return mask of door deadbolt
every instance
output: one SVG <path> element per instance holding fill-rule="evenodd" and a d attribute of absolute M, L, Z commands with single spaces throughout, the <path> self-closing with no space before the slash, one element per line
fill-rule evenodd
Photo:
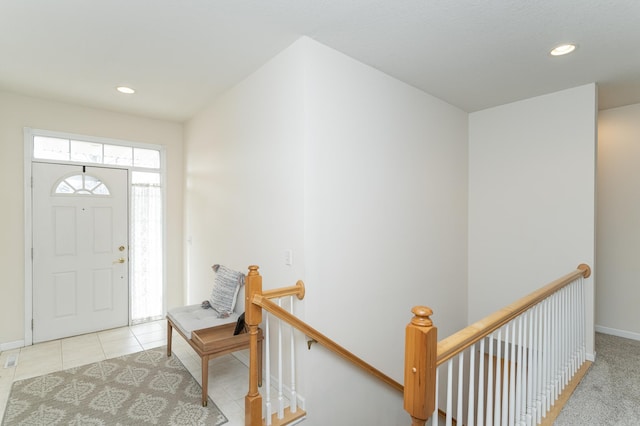
<path fill-rule="evenodd" d="M 119 246 L 118 250 L 122 252 L 123 251 L 125 250 L 125 246 L 121 246 L 123 245 Z"/>

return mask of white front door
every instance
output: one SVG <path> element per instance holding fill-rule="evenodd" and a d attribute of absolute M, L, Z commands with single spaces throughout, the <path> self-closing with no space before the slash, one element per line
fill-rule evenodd
<path fill-rule="evenodd" d="M 33 339 L 34 343 L 127 325 L 129 316 L 128 241 L 128 170 L 58 164 L 32 163 L 33 190 Z"/>

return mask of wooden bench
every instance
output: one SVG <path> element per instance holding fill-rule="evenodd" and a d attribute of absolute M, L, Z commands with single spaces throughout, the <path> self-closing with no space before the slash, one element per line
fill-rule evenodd
<path fill-rule="evenodd" d="M 204 309 L 199 305 L 192 305 L 171 309 L 167 313 L 167 356 L 171 356 L 171 337 L 174 328 L 189 344 L 202 360 L 202 405 L 206 407 L 207 403 L 207 388 L 209 381 L 209 360 L 218 356 L 249 348 L 249 334 L 244 332 L 234 336 L 233 333 L 235 329 L 237 320 L 244 311 L 244 285 L 239 289 L 236 305 L 232 314 L 226 318 L 219 318 L 216 312 L 212 309 Z M 262 386 L 262 330 L 258 328 L 258 386 Z"/>
<path fill-rule="evenodd" d="M 167 357 L 171 356 L 172 350 L 172 332 L 174 328 L 187 342 L 201 358 L 202 372 L 202 405 L 207 407 L 208 395 L 208 364 L 210 359 L 236 351 L 249 348 L 249 339 L 250 335 L 243 330 L 240 334 L 234 335 L 236 324 L 237 316 L 229 317 L 229 319 L 217 319 L 219 323 L 228 320 L 233 321 L 214 326 L 190 330 L 189 326 L 206 322 L 200 319 L 191 322 L 191 317 L 199 313 L 195 305 L 183 308 L 178 308 L 179 315 L 169 310 L 167 317 Z M 258 359 L 259 370 L 258 381 L 260 387 L 262 380 L 262 330 L 258 328 Z"/>

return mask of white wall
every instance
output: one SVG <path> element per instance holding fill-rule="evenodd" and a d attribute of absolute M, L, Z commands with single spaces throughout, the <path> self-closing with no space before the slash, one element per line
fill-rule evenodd
<path fill-rule="evenodd" d="M 588 263 L 594 271 L 595 210 L 596 86 L 591 84 L 470 114 L 469 127 L 469 321 L 473 322 L 573 270 L 581 263 Z M 587 281 L 587 324 L 593 324 L 593 275 Z M 593 330 L 589 330 L 588 352 L 593 355 Z"/>
<path fill-rule="evenodd" d="M 214 277 L 211 266 L 218 263 L 246 273 L 248 265 L 259 265 L 265 289 L 294 285 L 298 279 L 304 279 L 304 192 L 303 160 L 304 140 L 303 77 L 299 47 L 294 46 L 286 50 L 222 96 L 188 122 L 185 128 L 186 187 L 185 198 L 185 235 L 187 240 L 185 265 L 187 272 L 187 303 L 199 303 L 209 297 Z M 284 250 L 293 250 L 293 266 L 285 265 Z M 304 304 L 298 304 L 296 314 L 303 316 Z M 305 389 L 302 377 L 298 389 Z M 300 352 L 305 344 L 300 341 Z"/>
<path fill-rule="evenodd" d="M 597 211 L 597 232 L 596 319 L 597 329 L 609 333 L 640 340 L 640 287 L 637 283 L 640 275 L 640 182 L 640 104 L 602 111 L 599 113 L 597 183 L 598 188 Z"/>
<path fill-rule="evenodd" d="M 0 209 L 0 233 L 3 243 L 0 247 L 0 269 L 2 273 L 0 284 L 0 348 L 20 344 L 24 338 L 24 187 L 23 182 L 24 170 L 24 143 L 23 128 L 27 127 L 85 135 L 157 144 L 165 146 L 167 154 L 167 259 L 182 259 L 182 182 L 183 178 L 182 151 L 182 124 L 143 118 L 33 98 L 0 91 L 0 186 L 5 208 Z M 181 262 L 167 262 L 168 302 L 169 307 L 183 304 L 182 283 L 183 272 Z"/>
<path fill-rule="evenodd" d="M 358 355 L 398 381 L 403 383 L 404 328 L 411 318 L 411 307 L 425 304 L 434 310 L 433 319 L 442 338 L 466 325 L 467 114 L 462 111 L 326 47 L 307 41 L 307 148 L 305 154 L 305 239 L 307 294 L 307 320 Z M 344 419 L 344 424 L 401 424 L 404 413 L 394 418 L 403 403 L 387 395 L 389 391 L 362 378 L 362 374 L 348 370 L 321 349 L 311 349 L 308 362 L 315 366 L 331 365 L 337 374 L 326 375 L 323 368 L 307 369 L 307 382 L 315 384 L 308 392 L 309 404 L 318 404 L 322 424 L 330 424 L 337 418 Z M 371 417 L 367 422 L 358 407 L 366 407 Z"/>
<path fill-rule="evenodd" d="M 260 265 L 265 289 L 292 285 L 304 275 L 303 230 L 303 140 L 302 77 L 298 52 L 294 48 L 285 51 L 221 97 L 187 123 L 185 128 L 186 186 L 185 201 L 187 250 L 186 265 L 188 276 L 187 303 L 199 303 L 209 297 L 213 278 L 212 265 L 218 263 L 245 272 L 250 264 Z M 288 249 L 293 250 L 294 265 L 286 267 L 284 252 Z"/>
<path fill-rule="evenodd" d="M 402 383 L 404 332 L 413 305 L 425 304 L 435 309 L 434 322 L 443 324 L 442 336 L 466 325 L 466 256 L 467 114 L 451 106 L 304 37 L 190 121 L 186 127 L 187 188 L 186 197 L 190 302 L 198 302 L 209 293 L 211 276 L 209 265 L 219 262 L 240 269 L 253 262 L 261 265 L 266 287 L 290 286 L 298 279 L 304 279 L 308 291 L 299 314 L 314 327 Z M 306 397 L 310 425 L 333 423 L 383 425 L 407 423 L 407 416 L 402 409 L 401 395 L 353 368 L 317 345 L 301 351 L 298 358 L 302 368 L 300 392 Z M 284 267 L 283 250 L 294 249 L 294 267 Z"/>

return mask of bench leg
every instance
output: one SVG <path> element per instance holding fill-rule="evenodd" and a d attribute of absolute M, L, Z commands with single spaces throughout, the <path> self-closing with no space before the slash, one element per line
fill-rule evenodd
<path fill-rule="evenodd" d="M 201 369 L 202 371 L 202 406 L 205 407 L 207 406 L 208 398 L 208 372 L 209 356 L 205 355 L 201 357 L 202 365 Z"/>
<path fill-rule="evenodd" d="M 171 322 L 167 320 L 167 356 L 169 357 L 171 356 L 172 346 L 172 327 Z"/>

